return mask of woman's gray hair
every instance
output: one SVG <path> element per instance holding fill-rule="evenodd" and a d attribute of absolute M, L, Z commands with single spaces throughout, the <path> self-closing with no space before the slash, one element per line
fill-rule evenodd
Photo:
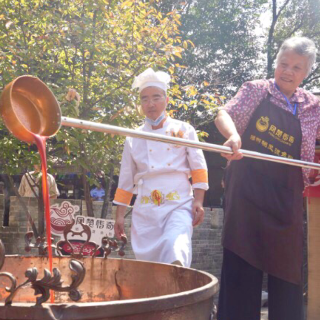
<path fill-rule="evenodd" d="M 308 58 L 308 66 L 307 75 L 309 75 L 312 69 L 313 64 L 315 63 L 316 59 L 317 50 L 314 42 L 310 39 L 306 37 L 293 37 L 285 40 L 281 46 L 276 58 L 276 68 L 278 65 L 278 63 L 281 56 L 286 50 L 292 50 L 296 53 L 302 56 L 304 56 Z"/>

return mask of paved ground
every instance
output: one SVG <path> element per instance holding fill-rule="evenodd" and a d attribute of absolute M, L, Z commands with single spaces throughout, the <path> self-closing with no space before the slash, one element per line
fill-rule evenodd
<path fill-rule="evenodd" d="M 261 320 L 268 320 L 268 309 L 269 308 L 265 307 L 261 309 Z M 212 320 L 216 320 L 216 316 L 212 316 L 211 320 L 212 318 Z M 215 310 L 216 312 L 216 309 Z"/>
<path fill-rule="evenodd" d="M 262 308 L 261 311 L 261 320 L 268 320 L 268 308 Z"/>
<path fill-rule="evenodd" d="M 261 310 L 261 319 L 259 320 L 268 320 L 268 309 L 267 307 L 263 307 Z M 214 317 L 213 317 L 213 320 L 217 319 Z M 306 320 L 306 316 L 305 314 L 305 318 Z"/>
<path fill-rule="evenodd" d="M 262 308 L 261 311 L 261 320 L 268 320 L 268 308 L 266 307 L 264 308 Z M 304 315 L 305 320 L 307 319 L 306 315 L 306 311 L 305 312 L 305 317 Z M 305 311 L 306 309 L 306 307 L 305 305 Z"/>

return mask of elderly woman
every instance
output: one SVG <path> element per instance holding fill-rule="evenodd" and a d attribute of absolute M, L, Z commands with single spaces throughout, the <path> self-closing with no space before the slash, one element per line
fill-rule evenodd
<path fill-rule="evenodd" d="M 303 237 L 303 190 L 308 184 L 309 170 L 282 164 L 244 158 L 238 150 L 242 143 L 242 148 L 268 154 L 313 162 L 315 151 L 315 139 L 320 136 L 320 111 L 318 99 L 310 93 L 299 86 L 309 73 L 316 58 L 316 49 L 312 40 L 302 37 L 295 37 L 286 40 L 281 47 L 276 59 L 275 79 L 259 80 L 245 83 L 234 98 L 218 113 L 215 123 L 219 130 L 227 139 L 225 145 L 232 147 L 234 152 L 233 156 L 225 155 L 231 162 L 227 167 L 225 179 L 225 217 L 222 241 L 224 252 L 218 313 L 218 320 L 260 320 L 261 295 L 263 272 L 268 274 L 268 303 L 270 320 L 303 320 L 302 277 Z"/>
<path fill-rule="evenodd" d="M 125 144 L 122 158 L 119 181 L 114 201 L 118 205 L 116 216 L 115 233 L 118 238 L 124 233 L 124 215 L 127 207 L 130 203 L 133 193 L 137 194 L 132 214 L 131 237 L 132 248 L 137 259 L 159 262 L 179 264 L 185 266 L 190 266 L 192 254 L 191 239 L 193 227 L 201 223 L 204 217 L 203 202 L 205 190 L 208 189 L 207 168 L 202 150 L 136 138 L 127 138 Z M 144 125 L 137 130 L 183 138 L 197 140 L 197 136 L 193 127 L 187 123 L 170 118 L 166 113 L 166 108 L 169 100 L 166 94 L 170 76 L 162 71 L 155 72 L 149 68 L 137 77 L 133 84 L 133 88 L 139 88 L 142 111 L 146 117 Z M 191 175 L 192 185 L 188 182 Z"/>

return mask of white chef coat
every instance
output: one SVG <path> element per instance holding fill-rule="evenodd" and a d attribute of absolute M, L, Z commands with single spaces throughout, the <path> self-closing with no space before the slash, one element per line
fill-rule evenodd
<path fill-rule="evenodd" d="M 198 149 L 142 139 L 127 137 L 125 144 L 122 159 L 118 187 L 114 203 L 127 206 L 130 202 L 133 193 L 138 195 L 134 205 L 132 216 L 131 239 L 133 249 L 137 259 L 169 263 L 178 260 L 185 266 L 191 266 L 191 252 L 192 218 L 191 214 L 193 197 L 192 188 L 208 190 L 207 168 L 202 150 Z M 167 117 L 162 128 L 154 130 L 147 122 L 137 130 L 172 136 L 198 141 L 195 130 L 190 124 Z M 193 179 L 192 187 L 189 181 L 191 175 Z"/>

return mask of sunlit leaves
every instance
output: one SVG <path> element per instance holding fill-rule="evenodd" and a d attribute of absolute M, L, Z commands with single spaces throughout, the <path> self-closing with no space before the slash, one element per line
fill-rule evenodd
<path fill-rule="evenodd" d="M 77 117 L 102 123 L 109 123 L 126 127 L 136 127 L 142 121 L 135 108 L 136 95 L 131 89 L 133 77 L 148 67 L 159 69 L 175 68 L 171 58 L 181 59 L 185 45 L 180 47 L 181 40 L 179 34 L 179 16 L 177 11 L 173 11 L 169 14 L 164 14 L 150 2 L 136 0 L 132 1 L 78 0 L 74 1 L 60 0 L 5 1 L 0 17 L 0 68 L 0 81 L 4 85 L 20 75 L 28 73 L 38 77 L 51 88 L 59 101 L 64 116 Z M 49 160 L 51 164 L 65 163 L 82 167 L 94 173 L 101 171 L 108 172 L 110 168 L 110 160 L 115 159 L 114 163 L 118 165 L 124 138 L 69 128 L 62 128 L 53 140 L 48 142 Z M 6 135 L 6 139 L 0 139 L 0 149 L 4 151 L 0 158 L 0 165 L 10 162 L 9 169 L 18 167 L 22 171 L 32 163 L 37 150 L 30 151 L 30 147 L 7 134 L 4 124 L 0 123 L 0 130 Z M 80 95 L 80 100 L 66 99 L 70 87 Z"/>

